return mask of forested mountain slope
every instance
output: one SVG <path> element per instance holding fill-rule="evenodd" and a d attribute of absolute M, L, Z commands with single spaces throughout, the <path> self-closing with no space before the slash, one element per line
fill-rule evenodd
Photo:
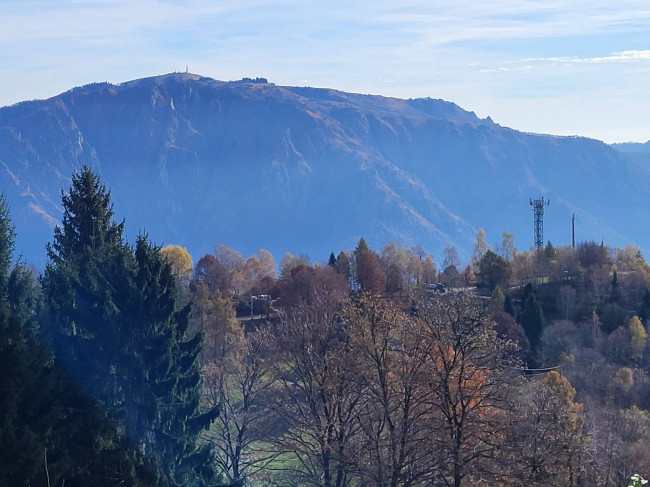
<path fill-rule="evenodd" d="M 45 259 L 44 246 L 61 216 L 60 189 L 69 187 L 71 174 L 85 163 L 96 169 L 111 189 L 117 215 L 125 215 L 127 236 L 132 241 L 143 230 L 156 242 L 185 245 L 196 259 L 222 242 L 249 255 L 261 246 L 276 254 L 308 252 L 313 259 L 325 260 L 330 251 L 352 248 L 362 235 L 375 247 L 393 238 L 406 246 L 420 244 L 441 263 L 444 246 L 456 245 L 462 259 L 469 256 L 477 227 L 486 229 L 488 243 L 500 242 L 503 229 L 514 233 L 518 248 L 528 248 L 532 243 L 533 217 L 528 198 L 543 195 L 552 200 L 545 217 L 545 239 L 557 244 L 571 243 L 571 214 L 576 214 L 578 240 L 604 240 L 615 246 L 634 243 L 647 250 L 648 230 L 641 220 L 650 204 L 650 174 L 644 165 L 596 140 L 525 134 L 482 119 L 450 102 L 430 99 L 404 100 L 311 88 L 282 87 L 262 82 L 222 82 L 194 75 L 176 73 L 113 85 L 100 83 L 77 88 L 48 100 L 26 102 L 0 109 L 0 184 L 10 203 L 19 238 L 17 246 L 28 260 L 41 266 Z"/>

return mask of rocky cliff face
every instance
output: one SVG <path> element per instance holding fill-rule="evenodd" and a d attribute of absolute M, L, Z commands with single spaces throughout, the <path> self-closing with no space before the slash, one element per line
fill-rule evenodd
<path fill-rule="evenodd" d="M 27 259 L 41 266 L 45 259 L 44 246 L 61 216 L 60 190 L 68 187 L 71 173 L 85 163 L 97 169 L 112 190 L 116 216 L 126 218 L 128 238 L 133 240 L 138 232 L 147 232 L 155 242 L 185 245 L 196 259 L 222 242 L 248 254 L 263 246 L 279 259 L 284 252 L 309 253 L 313 259 L 325 260 L 330 252 L 353 248 L 361 235 L 375 248 L 393 238 L 406 246 L 421 244 L 440 263 L 445 245 L 456 245 L 462 257 L 468 258 L 477 227 L 485 228 L 489 244 L 499 241 L 503 229 L 515 233 L 517 247 L 528 248 L 532 242 L 532 213 L 527 200 L 542 194 L 553 201 L 546 214 L 545 239 L 557 244 L 570 243 L 570 215 L 576 213 L 578 240 L 603 240 L 616 246 L 634 242 L 644 248 L 649 236 L 641 218 L 650 206 L 647 190 L 650 174 L 644 165 L 595 140 L 526 134 L 505 128 L 445 101 L 428 99 L 406 100 L 344 93 L 325 89 L 282 87 L 264 83 L 222 82 L 189 74 L 173 74 L 113 85 L 101 83 L 78 88 L 48 100 L 27 102 L 0 109 L 0 183 L 9 200 L 19 236 L 17 245 Z"/>

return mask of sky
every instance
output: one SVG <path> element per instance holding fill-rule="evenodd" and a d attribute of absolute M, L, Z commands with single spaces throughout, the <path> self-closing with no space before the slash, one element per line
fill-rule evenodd
<path fill-rule="evenodd" d="M 225 81 L 261 76 L 278 85 L 326 87 L 351 92 L 408 98 L 429 97 L 451 101 L 483 118 L 489 116 L 497 123 L 526 132 L 586 136 L 609 142 L 650 141 L 650 2 L 630 0 L 493 0 L 486 2 L 475 0 L 175 0 L 0 0 L 0 107 L 31 99 L 44 99 L 87 83 L 106 81 L 114 83 L 188 69 L 193 73 Z"/>

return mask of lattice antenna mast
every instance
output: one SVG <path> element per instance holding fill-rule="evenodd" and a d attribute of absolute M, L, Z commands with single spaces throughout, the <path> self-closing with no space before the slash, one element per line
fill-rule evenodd
<path fill-rule="evenodd" d="M 550 199 L 545 201 L 543 196 L 538 199 L 530 199 L 530 204 L 533 208 L 534 216 L 534 241 L 536 249 L 539 250 L 543 247 L 543 223 L 544 207 L 550 205 Z"/>

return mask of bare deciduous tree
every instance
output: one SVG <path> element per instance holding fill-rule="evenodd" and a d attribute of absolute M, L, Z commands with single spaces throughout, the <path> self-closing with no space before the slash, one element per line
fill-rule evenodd
<path fill-rule="evenodd" d="M 390 302 L 377 297 L 363 295 L 348 306 L 345 315 L 361 367 L 360 372 L 364 394 L 362 400 L 358 402 L 357 416 L 361 430 L 355 442 L 356 447 L 351 458 L 355 465 L 362 484 L 393 487 L 429 484 L 434 477 L 436 462 L 428 447 L 431 430 L 429 420 L 428 391 L 422 384 L 426 360 L 424 334 L 419 322 L 401 312 Z"/>
<path fill-rule="evenodd" d="M 281 312 L 281 320 L 270 335 L 269 346 L 274 352 L 275 358 L 272 372 L 280 390 L 273 404 L 283 423 L 282 431 L 277 435 L 274 441 L 277 448 L 289 456 L 294 479 L 307 484 L 329 487 L 341 487 L 348 484 L 351 476 L 351 465 L 347 462 L 348 449 L 358 427 L 355 414 L 357 405 L 362 396 L 355 352 L 351 346 L 349 335 L 340 314 L 344 301 L 341 296 L 323 289 L 312 296 L 310 304 L 300 303 L 289 310 Z"/>
<path fill-rule="evenodd" d="M 432 420 L 437 420 L 437 434 L 431 437 L 432 449 L 442 455 L 440 470 L 445 485 L 476 485 L 481 482 L 498 482 L 500 466 L 495 459 L 503 442 L 505 426 L 505 406 L 500 391 L 513 373 L 512 354 L 507 352 L 513 348 L 512 342 L 498 337 L 494 329 L 494 324 L 477 298 L 460 293 L 430 298 L 419 298 L 416 302 L 419 317 L 426 329 L 428 346 L 428 383 L 433 413 Z"/>
<path fill-rule="evenodd" d="M 231 338 L 228 354 L 207 363 L 204 367 L 204 390 L 206 399 L 210 405 L 220 407 L 220 414 L 208 432 L 202 437 L 214 445 L 216 464 L 230 482 L 237 482 L 243 479 L 255 478 L 256 474 L 265 469 L 277 456 L 277 452 L 267 447 L 269 438 L 276 433 L 273 427 L 275 423 L 274 412 L 268 405 L 273 385 L 269 372 L 270 363 L 259 332 L 245 337 L 240 335 Z"/>

